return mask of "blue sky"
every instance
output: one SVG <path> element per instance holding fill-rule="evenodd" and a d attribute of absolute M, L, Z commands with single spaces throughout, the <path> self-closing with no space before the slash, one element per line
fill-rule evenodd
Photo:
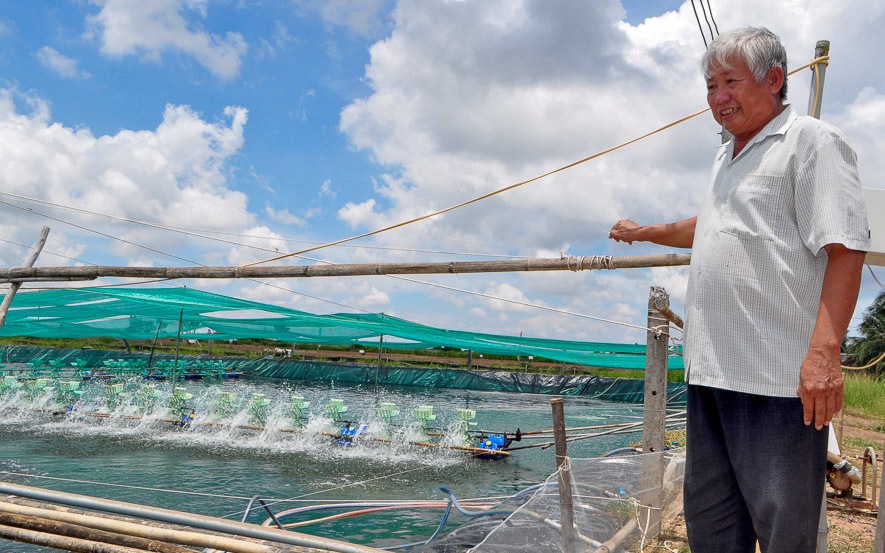
<path fill-rule="evenodd" d="M 279 1 L 225 0 L 73 0 L 0 4 L 0 264 L 19 267 L 43 225 L 53 229 L 38 265 L 240 265 L 385 227 L 500 189 L 635 137 L 706 106 L 697 61 L 704 47 L 690 2 L 661 1 L 429 0 Z M 641 254 L 668 250 L 642 245 L 630 247 L 606 241 L 607 229 L 620 217 L 655 223 L 691 216 L 699 203 L 717 136 L 713 119 L 707 114 L 646 141 L 501 196 L 399 230 L 312 253 L 286 263 L 354 263 Z M 173 283 L 319 313 L 343 311 L 384 312 L 425 324 L 459 329 L 565 339 L 639 342 L 649 285 L 665 285 L 680 311 L 688 271 L 673 268 L 604 273 L 444 275 L 414 279 L 350 278 L 273 281 L 193 281 Z M 822 117 L 841 127 L 858 151 L 865 187 L 883 188 L 882 133 L 885 117 L 881 27 L 885 8 L 853 0 L 822 6 L 806 0 L 783 5 L 750 0 L 740 3 L 710 2 L 720 30 L 748 24 L 768 26 L 784 38 L 793 67 L 809 61 L 817 39 L 828 38 L 833 45 Z M 791 80 L 791 98 L 801 112 L 807 104 L 808 77 L 802 73 Z M 881 289 L 866 271 L 858 314 Z"/>

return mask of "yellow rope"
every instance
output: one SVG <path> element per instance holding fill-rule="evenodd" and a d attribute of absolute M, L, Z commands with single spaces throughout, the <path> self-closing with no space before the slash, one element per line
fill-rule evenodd
<path fill-rule="evenodd" d="M 885 359 L 885 350 L 877 359 L 866 365 L 861 367 L 857 367 L 841 366 L 842 369 L 847 370 L 865 370 L 870 368 L 876 365 L 884 359 Z"/>
<path fill-rule="evenodd" d="M 358 235 L 318 245 L 313 247 L 240 266 L 247 267 L 264 264 L 303 254 L 389 231 L 437 216 L 528 184 L 579 165 L 617 150 L 654 135 L 709 111 L 710 107 L 701 110 L 667 124 L 657 129 L 638 137 L 566 165 L 537 176 L 491 192 L 464 202 L 409 220 Z M 820 56 L 809 63 L 788 73 L 789 76 L 814 65 L 815 69 L 819 63 L 828 64 L 829 56 Z"/>

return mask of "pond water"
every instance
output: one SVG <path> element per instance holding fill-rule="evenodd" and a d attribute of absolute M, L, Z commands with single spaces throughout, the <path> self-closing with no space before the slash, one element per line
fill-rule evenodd
<path fill-rule="evenodd" d="M 120 396 L 110 402 L 103 382 L 83 382 L 75 412 L 60 415 L 57 390 L 27 396 L 25 388 L 0 395 L 0 479 L 15 483 L 240 520 L 251 497 L 258 495 L 276 512 L 309 504 L 387 500 L 446 500 L 439 486 L 450 488 L 462 502 L 474 498 L 504 498 L 545 480 L 556 469 L 553 447 L 518 450 L 504 460 L 481 460 L 462 450 L 412 445 L 427 438 L 412 415 L 419 406 L 433 406 L 433 429 L 442 430 L 458 425 L 457 409 L 476 410 L 475 429 L 490 432 L 536 431 L 552 429 L 550 396 L 434 389 L 383 389 L 273 380 L 242 379 L 215 383 L 193 382 L 177 383 L 193 396 L 186 401 L 197 416 L 188 428 L 173 426 L 167 406 L 173 389 L 171 383 L 155 382 L 156 406 L 150 415 L 135 401 L 148 384 L 138 379 L 126 382 Z M 439 524 L 442 509 L 421 509 L 413 511 L 394 511 L 306 526 L 297 530 L 384 548 L 428 538 Z M 564 399 L 567 428 L 641 421 L 643 406 L 569 397 Z M 340 425 L 331 421 L 325 408 L 335 398 L 347 406 L 346 418 L 368 426 L 367 437 L 382 436 L 377 409 L 382 402 L 394 403 L 399 412 L 392 443 L 359 438 L 353 446 L 342 446 L 323 432 L 335 432 Z M 571 457 L 592 457 L 640 440 L 639 432 L 587 439 L 570 444 Z M 304 398 L 310 419 L 299 432 L 289 408 L 293 394 Z M 49 552 L 55 549 L 0 541 L 1 551 L 13 553 Z M 266 398 L 261 424 L 256 424 L 252 402 L 257 392 Z M 268 515 L 256 508 L 247 519 L 260 524 Z M 447 529 L 454 528 L 467 518 L 451 515 Z M 223 417 L 218 413 L 221 396 L 229 407 Z M 512 446 L 539 444 L 528 437 Z"/>

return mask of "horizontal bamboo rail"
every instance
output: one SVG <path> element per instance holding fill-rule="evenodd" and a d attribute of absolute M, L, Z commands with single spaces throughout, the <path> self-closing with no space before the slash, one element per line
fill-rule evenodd
<path fill-rule="evenodd" d="M 66 279 L 90 280 L 101 277 L 156 279 L 209 278 L 220 279 L 265 278 L 326 277 L 422 274 L 456 274 L 506 272 L 608 270 L 630 268 L 643 268 L 687 265 L 690 261 L 690 254 L 652 254 L 626 257 L 604 256 L 570 256 L 552 259 L 546 258 L 489 261 L 384 263 L 370 264 L 330 264 L 283 266 L 149 267 L 96 266 L 28 267 L 0 269 L 0 283 L 14 283 Z"/>
<path fill-rule="evenodd" d="M 0 494 L 9 494 L 40 501 L 49 502 L 82 509 L 88 509 L 154 521 L 187 526 L 199 529 L 223 533 L 227 535 L 252 538 L 275 543 L 298 546 L 315 550 L 343 553 L 385 553 L 380 549 L 316 536 L 190 513 L 63 492 L 56 491 L 21 485 L 0 481 Z"/>
<path fill-rule="evenodd" d="M 128 549 L 159 553 L 198 553 L 195 549 L 184 547 L 154 539 L 150 539 L 91 528 L 75 523 L 48 519 L 37 516 L 8 513 L 0 513 L 0 525 L 23 529 L 44 534 L 84 540 L 88 543 L 116 545 Z"/>
<path fill-rule="evenodd" d="M 75 512 L 60 506 L 48 505 L 41 507 L 19 503 L 22 499 L 15 499 L 16 503 L 0 500 L 0 512 L 24 516 L 39 517 L 44 520 L 49 520 L 78 526 L 167 543 L 215 549 L 232 553 L 289 553 L 309 551 L 309 549 L 279 544 L 274 546 L 248 541 L 244 538 L 239 539 L 211 534 L 191 529 L 172 529 L 152 524 L 107 518 L 111 515 L 99 515 L 86 512 Z"/>

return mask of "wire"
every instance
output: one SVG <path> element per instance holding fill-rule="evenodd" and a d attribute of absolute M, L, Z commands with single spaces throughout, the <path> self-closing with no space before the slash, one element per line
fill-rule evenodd
<path fill-rule="evenodd" d="M 41 255 L 50 255 L 58 257 L 72 261 L 76 263 L 83 263 L 83 264 L 96 266 L 97 264 L 76 258 L 71 257 L 61 254 L 49 251 L 50 250 L 43 249 L 41 251 Z M 30 249 L 33 245 L 27 245 L 12 241 L 0 238 L 0 242 L 3 242 L 12 245 L 20 247 L 26 249 Z M 0 194 L 4 194 L 1 191 Z"/>
<path fill-rule="evenodd" d="M 123 239 L 119 237 L 108 234 L 63 220 L 35 210 L 31 208 L 23 207 L 6 201 L 0 200 L 0 204 L 5 205 L 41 216 L 48 219 L 91 233 L 124 243 L 130 245 L 148 250 L 158 254 L 174 258 L 187 263 L 198 265 L 205 266 L 173 254 Z"/>
<path fill-rule="evenodd" d="M 298 251 L 241 266 L 246 267 L 259 265 L 346 243 L 399 228 L 434 217 L 489 198 L 525 185 L 529 184 L 574 167 L 645 139 L 709 111 L 709 107 L 703 109 L 666 124 L 656 129 L 622 143 L 542 174 L 493 191 L 472 199 L 418 217 L 361 234 L 341 239 Z M 822 56 L 788 73 L 790 75 L 807 68 L 822 63 L 828 63 L 829 56 Z"/>
<path fill-rule="evenodd" d="M 885 290 L 885 286 L 879 279 L 869 264 L 866 264 L 866 266 L 871 275 L 876 283 L 884 290 Z"/>
<path fill-rule="evenodd" d="M 709 11 L 711 21 L 713 22 L 713 25 L 715 29 L 716 35 L 720 34 L 719 33 L 718 27 L 713 16 L 713 12 L 712 7 L 710 4 L 710 0 L 707 0 L 708 11 Z"/>
<path fill-rule="evenodd" d="M 353 482 L 300 495 L 288 498 L 273 500 L 268 506 L 280 503 L 288 502 L 333 491 L 344 489 L 349 487 L 365 485 L 372 482 L 400 476 L 425 469 L 425 467 L 418 467 L 402 471 L 379 476 L 360 481 Z M 244 511 L 224 515 L 220 518 L 226 518 L 243 515 Z"/>
<path fill-rule="evenodd" d="M 711 42 L 715 39 L 714 35 L 713 30 L 707 17 L 707 11 L 705 7 L 704 6 L 704 1 L 700 0 L 700 4 L 702 12 L 703 12 L 705 21 L 710 32 L 711 38 Z"/>
<path fill-rule="evenodd" d="M 845 370 L 865 370 L 873 367 L 883 360 L 885 357 L 885 350 L 877 359 L 866 365 L 859 367 L 854 367 L 846 366 L 842 365 L 841 368 Z"/>
<path fill-rule="evenodd" d="M 691 4 L 693 9 L 696 20 L 698 24 L 699 30 L 701 34 L 705 49 L 709 47 L 707 42 L 706 35 L 701 24 L 700 20 L 695 4 L 694 0 L 691 0 Z"/>
<path fill-rule="evenodd" d="M 29 473 L 20 473 L 8 471 L 0 471 L 0 474 L 12 476 L 16 476 L 74 483 L 131 489 L 156 492 L 175 494 L 191 495 L 214 498 L 245 500 L 251 499 L 249 497 L 245 497 L 230 495 L 206 493 L 151 487 L 109 483 L 103 482 L 46 476 Z"/>
<path fill-rule="evenodd" d="M 613 324 L 646 331 L 652 330 L 649 328 L 634 324 L 616 321 L 590 315 L 586 315 L 570 311 L 540 305 L 513 299 L 508 299 L 483 293 L 444 285 L 440 284 L 436 284 L 400 276 L 390 276 L 393 278 L 423 284 L 453 291 L 506 302 L 544 310 Z"/>
<path fill-rule="evenodd" d="M 235 233 L 210 229 L 205 229 L 190 227 L 181 227 L 122 217 L 100 212 L 58 204 L 37 198 L 6 192 L 0 191 L 0 196 L 6 196 L 33 203 L 55 208 L 149 227 L 209 240 L 270 252 L 279 252 L 275 249 L 265 248 L 250 244 L 225 240 L 211 236 L 204 233 L 243 238 L 247 238 L 309 244 L 323 244 L 324 242 L 292 238 L 282 238 L 252 234 Z M 402 248 L 348 244 L 341 244 L 340 247 L 372 250 L 408 252 L 477 257 L 517 259 L 526 259 L 528 256 L 518 256 L 477 252 L 442 251 L 413 248 Z M 29 247 L 20 244 L 15 244 L 24 247 Z"/>
<path fill-rule="evenodd" d="M 531 178 L 485 194 L 449 207 L 405 221 L 358 235 L 338 240 L 288 254 L 244 265 L 246 267 L 263 264 L 337 245 L 389 231 L 431 218 L 489 198 L 497 195 L 534 182 L 584 163 L 630 145 L 682 123 L 706 112 L 709 108 L 704 109 L 669 123 L 645 134 L 576 161 Z"/>
<path fill-rule="evenodd" d="M 204 264 L 147 246 L 130 241 L 67 221 L 30 208 L 17 205 L 0 199 L 0 204 L 5 205 L 92 233 L 151 251 L 189 263 L 196 266 L 207 267 Z M 247 279 L 257 284 L 285 291 L 300 296 L 363 313 L 368 313 L 368 311 L 360 308 L 336 302 L 301 292 L 296 291 L 289 288 L 252 278 Z M 144 281 L 93 286 L 94 288 L 103 287 L 119 287 L 132 286 L 156 282 L 167 282 L 172 279 L 155 279 Z M 205 238 L 256 249 L 268 251 L 272 250 L 251 245 L 232 242 L 203 236 Z M 129 221 L 167 229 L 167 227 L 134 221 Z M 96 266 L 98 264 L 80 260 L 75 260 L 86 264 Z M 310 261 L 319 262 L 318 259 L 301 257 Z M 33 200 L 39 203 L 52 204 L 38 200 Z M 75 211 L 84 211 L 74 208 L 70 208 Z M 50 288 L 61 288 L 56 285 Z M 15 244 L 23 247 L 27 247 L 20 244 Z"/>

